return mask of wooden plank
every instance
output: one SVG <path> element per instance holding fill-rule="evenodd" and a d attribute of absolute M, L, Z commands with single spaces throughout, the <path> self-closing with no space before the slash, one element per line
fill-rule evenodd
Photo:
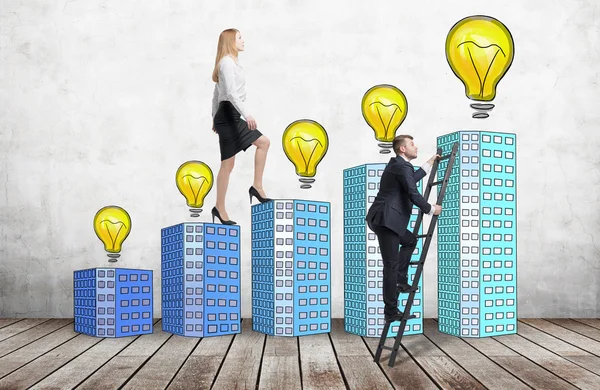
<path fill-rule="evenodd" d="M 165 389 L 198 343 L 201 339 L 194 337 L 188 337 L 172 335 L 168 340 L 133 377 L 122 389 Z"/>
<path fill-rule="evenodd" d="M 0 358 L 0 378 L 5 376 L 51 350 L 77 336 L 77 333 L 74 331 L 72 326 L 66 326 L 54 332 L 49 334 L 28 345 Z"/>
<path fill-rule="evenodd" d="M 252 331 L 252 322 L 250 318 L 245 318 L 242 322 L 242 328 L 241 333 L 236 335 L 215 382 L 213 389 L 253 389 L 256 387 L 265 340 L 265 334 Z"/>
<path fill-rule="evenodd" d="M 484 337 L 486 338 L 462 338 L 467 343 L 530 386 L 537 389 L 576 389 L 574 386 L 534 363 L 492 338 Z"/>
<path fill-rule="evenodd" d="M 299 358 L 298 337 L 282 337 L 267 335 L 265 348 L 260 372 L 259 389 L 301 389 L 301 380 Z"/>
<path fill-rule="evenodd" d="M 73 322 L 71 319 L 53 319 L 45 321 L 37 326 L 32 327 L 29 329 L 15 335 L 0 342 L 0 358 L 33 342 Z"/>
<path fill-rule="evenodd" d="M 547 321 L 542 319 L 521 319 L 520 321 L 532 326 L 553 336 L 569 343 L 579 348 L 589 352 L 597 356 L 600 356 L 600 342 L 596 341 L 572 331 Z"/>
<path fill-rule="evenodd" d="M 600 375 L 600 358 L 572 345 L 567 343 L 524 323 L 520 323 L 518 334 L 523 337 L 587 369 L 595 373 Z"/>
<path fill-rule="evenodd" d="M 521 356 L 496 356 L 491 357 L 494 361 L 506 369 L 535 389 L 541 389 L 564 390 L 570 389 L 575 390 L 577 388 L 564 380 L 527 359 Z"/>
<path fill-rule="evenodd" d="M 73 339 L 99 339 L 100 342 L 94 343 L 95 345 L 84 352 L 33 386 L 32 389 L 47 389 L 51 388 L 62 389 L 69 389 L 74 387 L 82 382 L 113 357 L 140 336 L 135 336 L 119 338 L 107 338 L 103 339 L 85 335 L 81 335 Z"/>
<path fill-rule="evenodd" d="M 424 332 L 425 336 L 480 382 L 489 389 L 529 389 L 529 386 L 526 385 L 513 375 L 479 352 L 460 338 L 439 332 L 437 323 L 431 319 L 424 319 Z"/>
<path fill-rule="evenodd" d="M 152 334 L 146 334 L 142 335 L 134 341 L 131 344 L 93 374 L 77 387 L 78 390 L 89 389 L 117 389 L 130 379 L 135 373 L 169 338 L 171 334 L 162 331 L 160 321 L 154 324 L 154 330 Z"/>
<path fill-rule="evenodd" d="M 300 348 L 300 359 L 303 389 L 321 389 L 325 390 L 332 389 L 346 389 L 342 375 L 328 334 L 321 334 L 307 335 L 298 337 Z"/>
<path fill-rule="evenodd" d="M 389 356 L 392 352 L 388 350 L 383 350 L 379 364 L 388 379 L 396 389 L 439 389 L 436 385 L 406 352 L 403 348 L 399 348 L 394 367 L 388 367 Z M 376 353 L 378 347 L 379 339 L 374 337 L 362 337 L 369 349 L 373 359 Z M 393 345 L 393 339 L 389 337 L 386 341 L 386 345 L 390 346 Z"/>
<path fill-rule="evenodd" d="M 545 319 L 550 322 L 568 329 L 575 332 L 583 335 L 597 341 L 600 341 L 600 329 L 595 328 L 570 319 L 564 319 L 561 318 L 557 319 Z"/>
<path fill-rule="evenodd" d="M 551 335 L 531 326 L 526 323 L 519 320 L 518 329 L 518 334 L 523 337 L 555 353 L 564 357 L 567 356 L 594 356 L 583 350 L 561 340 Z"/>
<path fill-rule="evenodd" d="M 77 334 L 77 336 L 53 350 L 47 353 L 11 374 L 0 381 L 0 389 L 8 388 L 13 389 L 29 388 L 29 386 L 33 385 L 63 366 L 79 355 L 104 339 L 96 337 L 92 337 L 82 334 Z"/>
<path fill-rule="evenodd" d="M 218 372 L 235 335 L 226 335 L 222 336 L 203 338 L 184 364 L 167 389 L 187 390 L 190 389 L 206 389 L 210 388 L 216 377 Z"/>
<path fill-rule="evenodd" d="M 50 319 L 25 319 L 22 321 L 15 321 L 12 325 L 3 327 L 0 331 L 0 341 L 4 340 L 25 331 L 34 327 L 49 320 Z"/>
<path fill-rule="evenodd" d="M 73 359 L 89 348 L 103 340 L 104 339 L 91 337 L 80 334 L 68 342 L 34 360 L 21 368 L 0 380 L 0 389 L 26 389 L 30 386 L 38 382 Z"/>
<path fill-rule="evenodd" d="M 21 318 L 0 318 L 0 328 L 3 328 L 14 323 L 24 320 Z"/>
<path fill-rule="evenodd" d="M 427 372 L 440 387 L 454 389 L 485 389 L 485 387 L 466 371 L 459 366 L 434 344 L 422 334 L 403 336 L 402 340 L 402 344 L 423 369 Z"/>
<path fill-rule="evenodd" d="M 576 318 L 578 319 L 574 319 L 574 320 L 587 325 L 593 327 L 597 329 L 600 329 L 600 319 L 590 318 Z"/>
<path fill-rule="evenodd" d="M 393 389 L 389 382 L 382 373 L 381 369 L 377 363 L 373 361 L 373 357 L 366 346 L 361 337 L 345 332 L 342 319 L 332 319 L 332 327 L 330 335 L 334 349 L 336 355 L 349 388 L 354 389 Z"/>
<path fill-rule="evenodd" d="M 581 389 L 586 389 L 597 390 L 600 386 L 600 376 L 596 375 L 589 371 L 555 354 L 524 338 L 518 335 L 504 335 L 493 338 L 517 352 L 565 380 Z"/>

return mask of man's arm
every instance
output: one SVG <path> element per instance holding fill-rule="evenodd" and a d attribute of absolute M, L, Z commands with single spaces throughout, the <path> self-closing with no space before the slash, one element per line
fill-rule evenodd
<path fill-rule="evenodd" d="M 414 170 L 407 164 L 402 164 L 398 169 L 396 173 L 396 178 L 407 192 L 409 197 L 413 204 L 420 208 L 425 214 L 432 215 L 435 210 L 434 204 L 427 202 L 424 198 L 418 191 L 417 186 L 416 188 L 415 174 Z"/>
<path fill-rule="evenodd" d="M 421 169 L 416 170 L 414 176 L 415 182 L 417 182 L 423 179 L 430 171 L 432 167 L 429 163 L 430 162 L 426 162 L 419 168 Z"/>

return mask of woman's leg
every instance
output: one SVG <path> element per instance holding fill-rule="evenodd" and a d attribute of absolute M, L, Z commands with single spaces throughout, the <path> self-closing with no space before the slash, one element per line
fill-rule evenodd
<path fill-rule="evenodd" d="M 254 180 L 253 185 L 262 197 L 266 197 L 263 188 L 263 175 L 267 154 L 270 144 L 270 140 L 266 136 L 262 135 L 253 143 L 257 148 L 255 154 Z"/>
<path fill-rule="evenodd" d="M 231 158 L 221 161 L 221 166 L 218 173 L 217 178 L 217 194 L 216 207 L 219 212 L 222 219 L 225 220 L 229 220 L 228 215 L 225 210 L 225 199 L 229 181 L 230 174 L 234 166 L 235 156 L 231 157 Z"/>

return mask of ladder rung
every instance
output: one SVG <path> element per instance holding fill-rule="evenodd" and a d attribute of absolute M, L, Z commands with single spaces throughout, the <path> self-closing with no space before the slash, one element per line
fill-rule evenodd
<path fill-rule="evenodd" d="M 409 265 L 419 265 L 420 263 L 420 261 L 413 261 L 409 262 Z"/>
<path fill-rule="evenodd" d="M 452 154 L 453 153 L 446 155 L 439 158 L 439 160 L 442 160 L 449 159 Z"/>
<path fill-rule="evenodd" d="M 409 294 L 413 292 L 418 292 L 418 288 L 414 289 L 415 288 L 411 288 L 409 291 L 405 291 L 401 292 L 396 291 L 396 296 L 398 297 L 402 294 Z"/>
<path fill-rule="evenodd" d="M 441 180 L 433 182 L 432 181 L 431 186 L 439 185 L 437 184 L 443 183 L 444 180 Z"/>
<path fill-rule="evenodd" d="M 417 235 L 414 237 L 418 238 L 422 238 L 430 236 L 430 234 L 423 234 L 421 235 Z"/>

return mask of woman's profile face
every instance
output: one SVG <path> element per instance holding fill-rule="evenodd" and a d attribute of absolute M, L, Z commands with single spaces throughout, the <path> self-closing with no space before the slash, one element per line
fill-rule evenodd
<path fill-rule="evenodd" d="M 237 50 L 240 51 L 244 51 L 244 45 L 245 41 L 242 39 L 241 34 L 242 33 L 238 32 L 236 34 L 236 41 L 235 45 Z"/>

